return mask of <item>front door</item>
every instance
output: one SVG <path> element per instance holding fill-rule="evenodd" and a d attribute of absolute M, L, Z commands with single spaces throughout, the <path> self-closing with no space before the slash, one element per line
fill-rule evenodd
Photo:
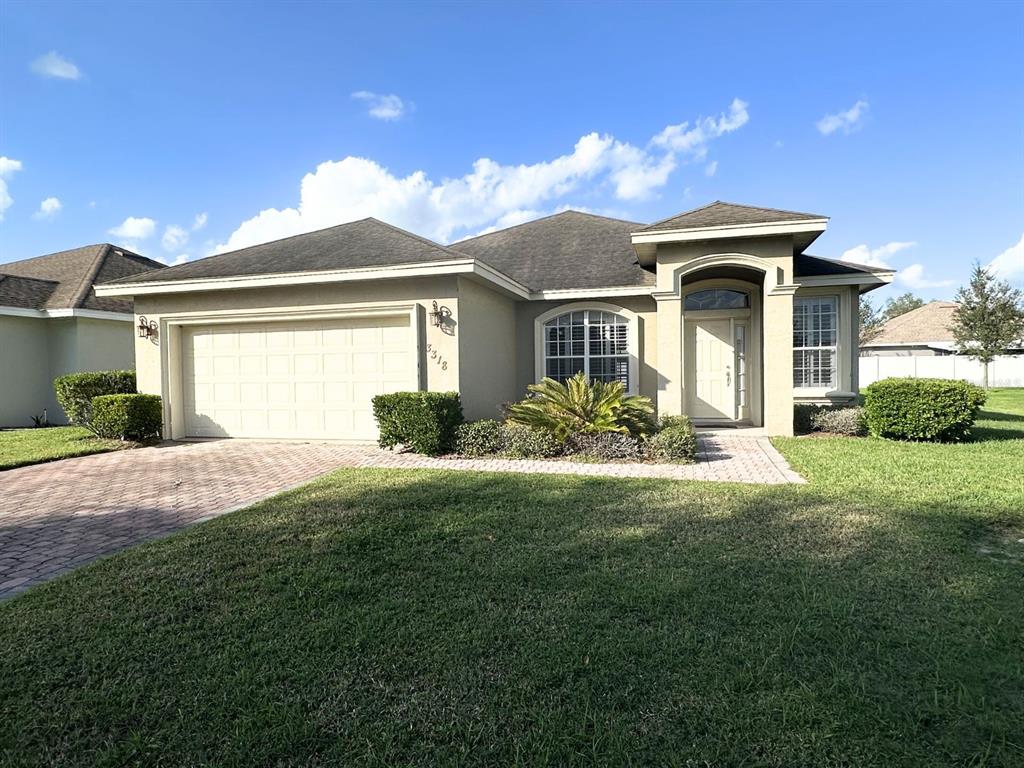
<path fill-rule="evenodd" d="M 692 418 L 735 420 L 734 354 L 732 321 L 728 319 L 702 319 L 687 322 L 687 346 L 685 364 L 687 371 L 688 413 Z"/>

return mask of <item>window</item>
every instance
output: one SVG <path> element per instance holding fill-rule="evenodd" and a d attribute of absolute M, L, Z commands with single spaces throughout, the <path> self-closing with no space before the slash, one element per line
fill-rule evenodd
<path fill-rule="evenodd" d="M 626 318 L 613 312 L 595 309 L 580 309 L 565 313 L 549 320 L 543 325 L 544 353 L 544 376 L 563 382 L 582 370 L 591 380 L 620 381 L 630 390 L 628 340 L 629 322 Z"/>
<path fill-rule="evenodd" d="M 794 305 L 793 351 L 794 357 L 794 388 L 834 388 L 836 381 L 838 312 L 838 297 L 834 296 L 795 298 Z"/>
<path fill-rule="evenodd" d="M 694 311 L 732 309 L 744 309 L 750 306 L 748 293 L 729 289 L 708 289 L 694 292 L 687 295 L 684 302 L 684 311 Z"/>

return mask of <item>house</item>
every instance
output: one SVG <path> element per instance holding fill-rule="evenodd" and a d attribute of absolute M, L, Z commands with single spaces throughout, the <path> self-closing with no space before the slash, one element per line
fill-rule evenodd
<path fill-rule="evenodd" d="M 522 398 L 527 385 L 545 375 L 562 380 L 582 369 L 593 379 L 622 381 L 629 391 L 653 398 L 660 413 L 689 414 L 697 423 L 763 426 L 770 434 L 792 434 L 795 401 L 843 402 L 856 396 L 858 295 L 892 281 L 891 271 L 811 256 L 805 251 L 826 228 L 826 216 L 717 202 L 650 225 L 570 211 L 444 246 L 370 218 L 107 283 L 96 288 L 97 296 L 134 299 L 136 312 L 155 324 L 150 337 L 135 339 L 139 390 L 164 396 L 166 435 L 173 438 L 212 436 L 371 439 L 375 436 L 370 399 L 379 392 L 422 389 L 460 391 L 467 419 L 498 416 L 500 404 Z"/>
<path fill-rule="evenodd" d="M 956 354 L 958 348 L 952 330 L 954 314 L 958 304 L 946 301 L 934 301 L 893 318 L 885 323 L 871 340 L 861 345 L 861 356 L 940 356 Z M 1006 354 L 1018 354 L 1024 351 L 1024 341 L 1009 349 Z"/>
<path fill-rule="evenodd" d="M 121 279 L 162 268 L 161 264 L 110 244 L 97 244 L 0 265 L 0 427 L 32 426 L 32 417 L 46 413 L 51 423 L 65 423 L 66 417 L 54 398 L 53 381 L 57 376 L 78 371 L 133 368 L 134 364 L 134 319 L 131 298 L 97 296 L 92 289 L 95 283 Z"/>

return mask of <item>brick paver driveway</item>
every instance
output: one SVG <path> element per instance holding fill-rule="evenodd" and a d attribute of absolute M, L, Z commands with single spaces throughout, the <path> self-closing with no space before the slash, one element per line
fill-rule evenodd
<path fill-rule="evenodd" d="M 192 443 L 168 443 L 161 446 L 82 457 L 0 472 L 0 600 L 94 559 L 249 504 L 340 467 L 366 467 L 517 472 L 777 484 L 803 481 L 764 437 L 738 433 L 734 435 L 701 434 L 696 465 L 607 464 L 493 459 L 451 459 L 385 452 L 368 445 L 224 440 Z"/>

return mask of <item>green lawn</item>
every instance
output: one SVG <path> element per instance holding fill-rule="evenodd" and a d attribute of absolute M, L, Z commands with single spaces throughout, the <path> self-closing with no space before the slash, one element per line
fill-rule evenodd
<path fill-rule="evenodd" d="M 1024 391 L 995 393 L 975 444 L 936 446 L 847 438 L 794 438 L 777 444 L 811 482 L 806 486 L 771 487 L 451 472 L 347 470 L 250 508 L 96 564 L 0 605 L 0 763 L 19 765 L 337 765 L 1020 766 L 1024 759 L 1024 419 Z"/>
<path fill-rule="evenodd" d="M 52 427 L 48 428 L 28 429 L 0 430 L 0 470 L 35 464 L 73 457 L 117 450 L 133 446 L 134 444 L 97 438 L 86 429 L 79 427 Z"/>

